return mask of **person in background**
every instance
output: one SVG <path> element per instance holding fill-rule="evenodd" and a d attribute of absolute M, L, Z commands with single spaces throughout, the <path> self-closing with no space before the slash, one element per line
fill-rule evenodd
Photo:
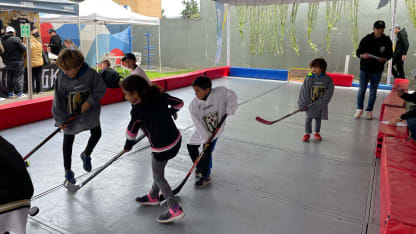
<path fill-rule="evenodd" d="M 130 53 L 126 53 L 124 57 L 122 58 L 122 62 L 124 62 L 127 67 L 131 70 L 131 74 L 129 75 L 138 75 L 142 77 L 147 80 L 149 84 L 151 83 L 150 80 L 143 69 L 139 66 L 137 64 L 136 57 L 134 54 Z"/>
<path fill-rule="evenodd" d="M 33 28 L 32 33 L 30 38 L 31 54 L 32 77 L 33 82 L 32 84 L 34 93 L 39 94 L 42 90 L 42 67 L 44 63 L 42 55 L 42 45 L 40 41 L 37 40 L 41 37 L 37 28 Z M 27 89 L 27 79 L 25 79 L 25 89 Z M 26 69 L 27 67 L 26 61 L 25 59 Z"/>
<path fill-rule="evenodd" d="M 407 32 L 406 32 L 405 28 L 400 29 L 402 28 L 398 25 L 395 25 L 394 32 L 396 34 L 397 38 L 395 49 L 393 54 L 392 73 L 395 79 L 396 78 L 405 78 L 404 66 L 404 62 L 406 58 L 407 52 L 409 48 L 409 44 Z"/>
<path fill-rule="evenodd" d="M 70 49 L 78 49 L 76 45 L 75 44 L 71 39 L 68 38 L 64 40 L 64 44 L 65 48 Z"/>
<path fill-rule="evenodd" d="M 48 46 L 51 48 L 51 53 L 56 54 L 54 55 L 59 55 L 59 52 L 63 49 L 62 42 L 62 41 L 59 35 L 56 34 L 56 30 L 52 28 L 48 30 L 49 35 L 51 36 L 50 41 Z"/>
<path fill-rule="evenodd" d="M 370 91 L 367 108 L 366 109 L 366 117 L 369 121 L 373 119 L 372 113 L 377 94 L 377 90 L 380 82 L 382 73 L 384 69 L 386 61 L 392 58 L 393 54 L 392 45 L 392 40 L 384 34 L 385 22 L 381 20 L 379 20 L 374 23 L 373 29 L 373 33 L 367 35 L 361 40 L 355 55 L 360 58 L 360 84 L 357 96 L 357 109 L 354 118 L 359 119 L 363 113 L 364 101 L 368 84 L 370 81 Z"/>
<path fill-rule="evenodd" d="M 26 96 L 23 94 L 24 74 L 24 63 L 23 59 L 26 48 L 20 38 L 16 37 L 16 32 L 14 28 L 9 25 L 6 29 L 6 35 L 2 39 L 2 43 L 5 50 L 2 56 L 4 63 L 6 65 L 7 79 L 8 98 L 16 98 L 14 97 L 22 98 Z"/>
<path fill-rule="evenodd" d="M 104 84 L 105 82 L 107 88 L 119 88 L 119 84 L 121 76 L 120 76 L 118 72 L 111 68 L 111 64 L 110 64 L 109 60 L 104 60 L 100 63 L 102 69 L 99 73 L 104 81 Z"/>

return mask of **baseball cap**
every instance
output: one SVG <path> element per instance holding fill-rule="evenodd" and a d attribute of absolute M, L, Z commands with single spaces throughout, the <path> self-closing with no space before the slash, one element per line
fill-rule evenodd
<path fill-rule="evenodd" d="M 379 20 L 374 23 L 374 28 L 379 29 L 383 28 L 383 30 L 386 26 L 385 27 L 385 22 L 381 20 Z"/>
<path fill-rule="evenodd" d="M 125 61 L 127 59 L 136 60 L 136 56 L 134 54 L 130 53 L 126 53 L 122 59 L 122 61 Z"/>
<path fill-rule="evenodd" d="M 395 23 L 394 27 L 400 29 L 401 28 L 400 25 L 396 24 Z"/>
<path fill-rule="evenodd" d="M 12 32 L 16 32 L 14 28 L 10 26 L 7 26 L 6 29 L 6 33 Z"/>
<path fill-rule="evenodd" d="M 56 32 L 56 30 L 52 28 L 51 27 L 48 31 L 48 33 L 55 32 Z"/>

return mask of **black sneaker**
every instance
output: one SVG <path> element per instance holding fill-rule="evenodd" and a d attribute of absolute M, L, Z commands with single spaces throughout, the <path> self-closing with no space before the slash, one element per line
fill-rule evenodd
<path fill-rule="evenodd" d="M 74 176 L 74 172 L 73 171 L 69 169 L 70 170 L 65 170 L 65 177 L 66 181 L 68 181 L 70 183 L 75 184 L 76 182 L 76 180 Z"/>
<path fill-rule="evenodd" d="M 92 169 L 91 161 L 91 157 L 85 154 L 87 153 L 83 152 L 82 153 L 80 156 L 83 162 L 83 167 L 85 171 L 90 172 Z"/>
<path fill-rule="evenodd" d="M 135 199 L 139 204 L 144 205 L 156 206 L 160 204 L 160 200 L 159 197 L 155 198 L 152 198 L 149 192 L 148 194 L 141 197 L 138 197 Z"/>
<path fill-rule="evenodd" d="M 169 223 L 183 218 L 185 215 L 181 207 L 180 206 L 176 209 L 170 209 L 165 213 L 160 216 L 157 220 L 158 222 L 163 223 Z"/>
<path fill-rule="evenodd" d="M 209 177 L 200 177 L 197 181 L 196 179 L 195 186 L 198 188 L 202 188 L 211 183 L 211 177 L 207 176 Z"/>

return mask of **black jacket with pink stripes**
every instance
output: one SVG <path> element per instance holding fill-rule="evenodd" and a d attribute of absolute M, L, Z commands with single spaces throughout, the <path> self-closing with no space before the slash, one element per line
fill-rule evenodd
<path fill-rule="evenodd" d="M 127 137 L 124 149 L 130 150 L 132 147 L 137 136 L 138 131 L 140 127 L 148 138 L 153 152 L 157 153 L 166 151 L 174 147 L 180 141 L 181 137 L 180 133 L 176 126 L 172 117 L 184 105 L 183 101 L 166 93 L 162 93 L 161 98 L 159 103 L 153 103 L 150 105 L 145 105 L 140 102 L 132 105 L 131 115 L 131 119 L 126 132 Z M 158 161 L 168 160 L 169 159 L 155 158 Z"/>

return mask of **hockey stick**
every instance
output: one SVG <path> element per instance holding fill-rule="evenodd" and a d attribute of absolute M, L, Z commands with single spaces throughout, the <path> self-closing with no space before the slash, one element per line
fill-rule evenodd
<path fill-rule="evenodd" d="M 80 184 L 79 185 L 73 184 L 69 182 L 66 179 L 64 182 L 64 186 L 69 192 L 74 193 L 84 186 L 90 181 L 104 170 L 125 153 L 123 148 L 123 150 L 117 154 L 110 160 L 101 167 L 90 176 L 86 179 Z M 134 145 L 141 141 L 144 137 L 145 139 L 145 135 L 141 135 L 140 137 L 135 140 Z M 144 147 L 147 148 L 149 147 Z"/>
<path fill-rule="evenodd" d="M 256 117 L 256 120 L 261 123 L 268 125 L 272 125 L 273 124 L 289 117 L 301 111 L 304 111 L 301 109 L 297 109 L 299 110 L 293 111 L 293 112 L 286 115 L 278 119 L 273 121 L 269 121 L 264 119 L 259 116 Z M 312 104 L 307 105 L 308 108 L 314 104 L 315 103 L 310 103 Z"/>
<path fill-rule="evenodd" d="M 204 148 L 203 150 L 196 159 L 193 164 L 191 168 L 188 172 L 186 176 L 180 184 L 172 191 L 174 196 L 175 195 L 178 194 L 188 179 L 192 173 L 194 169 L 201 159 L 207 152 L 209 148 L 208 146 L 208 148 Z M 206 144 L 210 144 L 220 129 L 225 120 L 227 116 L 227 114 L 225 114 L 220 121 L 216 128 L 207 141 Z M 161 202 L 165 200 L 165 199 L 162 193 L 159 198 L 160 202 Z"/>
<path fill-rule="evenodd" d="M 42 146 L 47 142 L 61 130 L 58 126 L 56 129 L 40 143 L 31 151 L 22 159 L 26 162 L 25 163 L 26 167 L 29 167 L 30 165 L 29 161 L 25 161 Z M 63 123 L 66 124 L 68 123 L 77 117 L 75 116 L 73 116 Z"/>

